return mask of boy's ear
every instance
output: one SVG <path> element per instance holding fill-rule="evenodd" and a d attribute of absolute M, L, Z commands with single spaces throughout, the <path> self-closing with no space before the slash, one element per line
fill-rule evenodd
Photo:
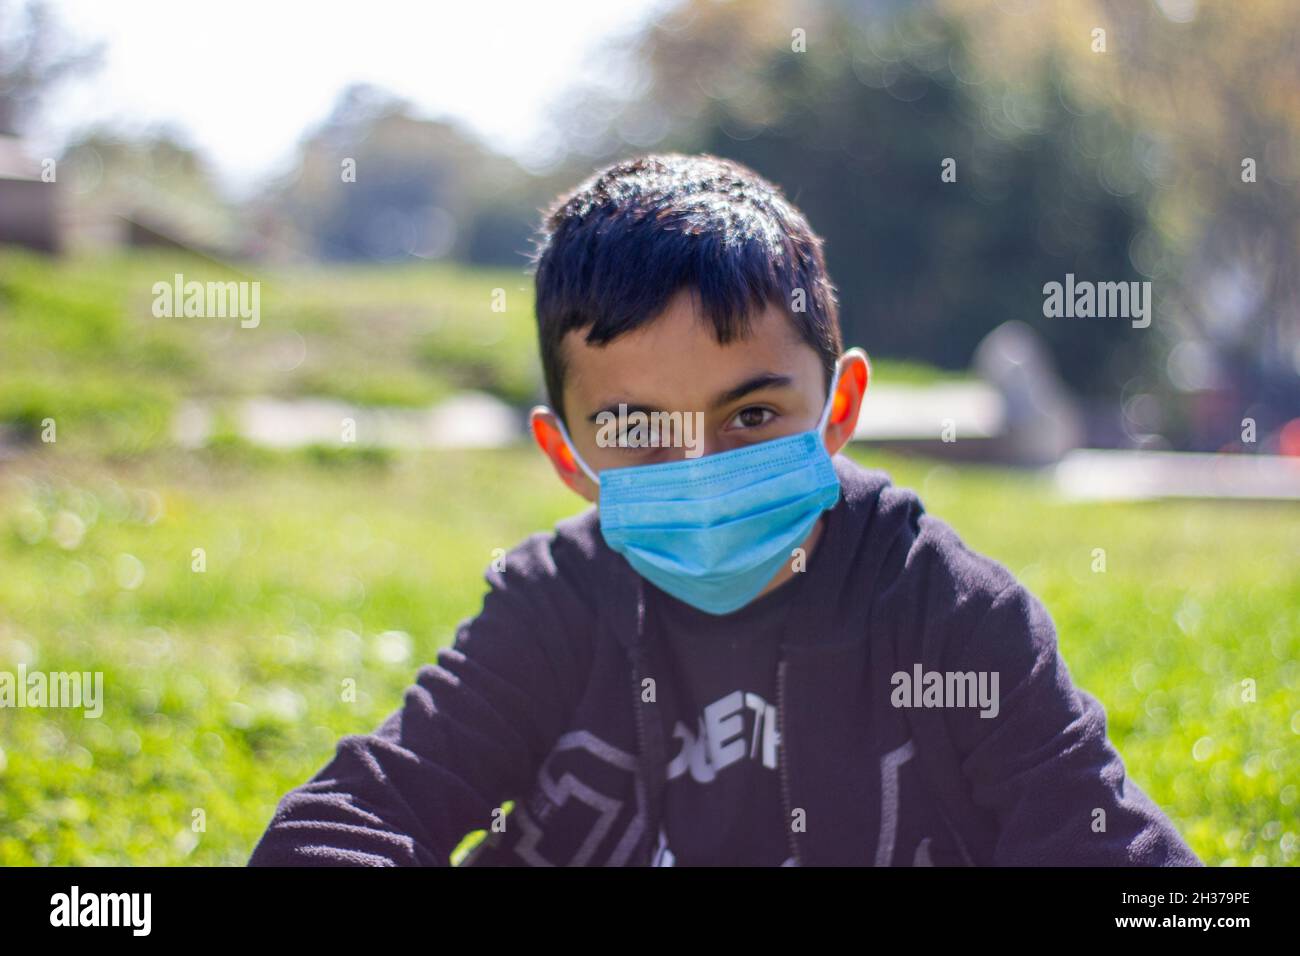
<path fill-rule="evenodd" d="M 599 488 L 579 466 L 560 429 L 558 417 L 546 406 L 538 405 L 529 412 L 530 429 L 536 443 L 542 452 L 550 461 L 558 477 L 572 490 L 590 502 L 595 503 L 599 497 Z"/>
<path fill-rule="evenodd" d="M 855 347 L 845 352 L 839 360 L 839 375 L 832 401 L 832 406 L 824 436 L 827 449 L 832 456 L 840 451 L 850 439 L 855 431 L 870 378 L 870 367 L 868 357 L 863 349 Z"/>

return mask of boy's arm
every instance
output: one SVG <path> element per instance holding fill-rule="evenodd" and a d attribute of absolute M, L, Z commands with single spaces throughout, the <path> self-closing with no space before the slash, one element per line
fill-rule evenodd
<path fill-rule="evenodd" d="M 1041 602 L 1015 582 L 1000 592 L 951 669 L 996 672 L 999 678 L 999 711 L 996 717 L 980 718 L 978 708 L 950 711 L 947 721 L 976 804 L 995 813 L 999 826 L 993 865 L 1203 865 L 1163 812 L 1127 775 L 1121 757 L 1106 736 L 1106 715 L 1098 699 L 1074 685 L 1059 653 L 1054 626 Z"/>
<path fill-rule="evenodd" d="M 507 572 L 488 571 L 491 586 L 478 617 L 460 624 L 454 644 L 437 652 L 437 664 L 422 667 L 399 708 L 372 734 L 343 736 L 331 761 L 311 779 L 283 796 L 248 865 L 448 865 L 451 852 L 470 831 L 490 827 L 494 808 L 525 793 L 553 741 L 559 736 L 582 671 L 581 659 L 588 635 L 580 603 L 556 573 L 548 546 L 536 535 L 506 558 Z"/>

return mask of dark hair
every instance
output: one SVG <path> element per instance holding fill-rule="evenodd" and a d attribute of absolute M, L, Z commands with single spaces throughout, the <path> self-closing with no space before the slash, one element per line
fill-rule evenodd
<path fill-rule="evenodd" d="M 657 317 L 680 288 L 693 287 L 721 345 L 747 333 L 751 316 L 773 302 L 791 315 L 801 338 L 820 355 L 828 386 L 842 346 L 835 290 L 825 270 L 821 239 L 775 186 L 741 164 L 709 155 L 659 154 L 622 161 L 598 173 L 556 201 L 545 215 L 534 258 L 539 343 L 546 387 L 552 408 L 567 422 L 562 404 L 564 374 L 561 344 L 567 332 L 590 327 L 585 342 L 601 346 Z M 792 311 L 792 298 L 803 289 L 804 311 Z"/>

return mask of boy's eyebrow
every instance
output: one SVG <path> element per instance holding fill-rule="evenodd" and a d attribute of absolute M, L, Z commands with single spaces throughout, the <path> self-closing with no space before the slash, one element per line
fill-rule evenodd
<path fill-rule="evenodd" d="M 626 413 L 630 415 L 635 412 L 642 412 L 648 415 L 662 410 L 651 406 L 639 405 L 631 405 L 624 403 L 615 403 L 599 409 L 588 417 L 588 421 L 595 424 L 599 416 L 603 414 L 609 414 L 618 417 L 620 405 L 621 404 L 626 408 Z"/>
<path fill-rule="evenodd" d="M 719 407 L 735 401 L 750 393 L 764 389 L 786 387 L 793 385 L 793 380 L 790 376 L 771 372 L 763 372 L 755 375 L 738 385 L 719 395 L 713 402 L 713 407 Z"/>
<path fill-rule="evenodd" d="M 719 407 L 735 401 L 753 392 L 770 388 L 790 387 L 794 380 L 789 376 L 768 371 L 759 373 L 714 398 L 713 407 Z M 599 416 L 606 413 L 617 416 L 619 409 L 619 403 L 611 403 L 588 416 L 588 421 L 595 425 Z M 624 404 L 628 414 L 635 412 L 642 412 L 649 415 L 663 410 L 653 406 Z"/>

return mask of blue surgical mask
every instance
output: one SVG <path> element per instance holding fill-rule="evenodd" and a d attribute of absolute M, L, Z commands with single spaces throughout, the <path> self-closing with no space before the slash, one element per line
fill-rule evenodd
<path fill-rule="evenodd" d="M 599 516 L 603 539 L 643 577 L 685 603 L 716 616 L 729 613 L 749 603 L 762 591 L 812 530 L 821 513 L 837 503 L 841 487 L 822 437 L 831 409 L 839 369 L 815 429 L 696 459 L 610 469 L 595 474 L 577 453 L 562 424 L 560 428 L 578 464 L 599 486 Z"/>

